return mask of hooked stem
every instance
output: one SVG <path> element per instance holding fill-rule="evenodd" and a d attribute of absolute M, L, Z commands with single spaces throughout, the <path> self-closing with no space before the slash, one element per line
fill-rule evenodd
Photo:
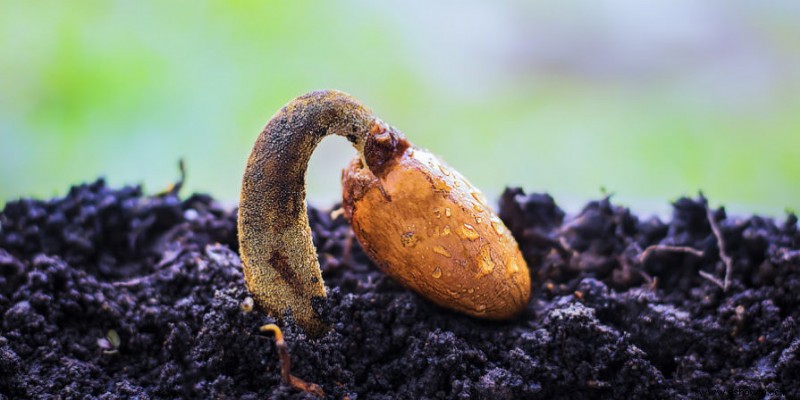
<path fill-rule="evenodd" d="M 324 298 L 326 294 L 307 216 L 305 178 L 309 160 L 318 143 L 325 137 L 332 134 L 346 137 L 362 155 L 370 131 L 377 121 L 372 112 L 351 96 L 337 90 L 312 92 L 294 99 L 274 115 L 258 137 L 250 155 L 243 177 L 238 218 L 239 244 L 246 284 L 260 306 L 279 319 L 290 308 L 297 324 L 313 336 L 319 336 L 328 329 L 313 309 L 311 301 L 315 298 Z"/>

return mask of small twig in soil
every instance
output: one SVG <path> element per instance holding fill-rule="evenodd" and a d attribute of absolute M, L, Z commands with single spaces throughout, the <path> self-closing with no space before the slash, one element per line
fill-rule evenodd
<path fill-rule="evenodd" d="M 295 376 L 290 373 L 291 363 L 287 345 L 284 340 L 282 332 L 278 326 L 274 324 L 261 325 L 260 332 L 273 332 L 281 366 L 281 375 L 283 382 L 295 388 L 319 397 L 325 397 L 323 389 L 317 384 L 307 382 Z"/>
<path fill-rule="evenodd" d="M 702 197 L 706 210 L 707 218 L 714 235 L 715 235 L 719 249 L 719 255 L 725 265 L 725 273 L 722 286 L 724 292 L 727 292 L 729 287 L 733 264 L 732 258 L 728 255 L 725 249 L 726 248 L 726 244 L 720 228 L 714 217 L 712 210 L 709 208 L 707 200 L 703 197 Z"/>
<path fill-rule="evenodd" d="M 697 257 L 704 257 L 704 252 L 694 248 L 685 246 L 656 245 L 651 245 L 646 248 L 639 256 L 639 262 L 643 264 L 653 253 L 658 252 L 662 252 L 685 253 L 693 255 Z"/>

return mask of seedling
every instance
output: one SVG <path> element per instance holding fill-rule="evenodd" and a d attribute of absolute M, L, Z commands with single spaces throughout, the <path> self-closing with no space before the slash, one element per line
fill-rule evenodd
<path fill-rule="evenodd" d="M 400 283 L 441 306 L 476 317 L 499 320 L 513 317 L 524 309 L 530 297 L 530 278 L 527 265 L 511 233 L 489 207 L 482 193 L 460 174 L 428 151 L 415 147 L 400 131 L 386 124 L 354 98 L 339 91 L 318 91 L 296 98 L 276 113 L 258 137 L 249 158 L 243 177 L 238 221 L 240 249 L 246 283 L 258 306 L 279 319 L 289 309 L 299 325 L 312 335 L 322 334 L 327 328 L 312 307 L 312 300 L 326 295 L 306 213 L 305 196 L 305 174 L 312 152 L 324 137 L 333 134 L 346 137 L 359 153 L 343 173 L 343 209 L 358 241 L 379 268 Z"/>

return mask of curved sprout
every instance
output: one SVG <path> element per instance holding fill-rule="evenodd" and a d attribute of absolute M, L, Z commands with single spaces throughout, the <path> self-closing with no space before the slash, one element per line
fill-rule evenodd
<path fill-rule="evenodd" d="M 238 219 L 240 251 L 246 283 L 259 305 L 275 316 L 280 318 L 287 309 L 291 310 L 298 324 L 310 334 L 315 336 L 324 332 L 326 327 L 312 307 L 313 298 L 326 296 L 315 249 L 312 242 L 305 202 L 305 175 L 310 157 L 317 145 L 325 136 L 333 134 L 346 137 L 359 152 L 363 151 L 366 138 L 375 121 L 372 112 L 352 97 L 342 92 L 330 90 L 314 92 L 298 97 L 276 113 L 260 134 L 249 157 L 243 178 Z"/>

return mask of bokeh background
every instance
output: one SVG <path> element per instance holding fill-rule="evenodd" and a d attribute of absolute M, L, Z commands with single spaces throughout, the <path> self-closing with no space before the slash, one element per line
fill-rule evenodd
<path fill-rule="evenodd" d="M 0 1 L 0 203 L 23 196 L 47 197 L 65 193 L 69 185 L 104 175 L 112 184 L 143 183 L 148 192 L 158 192 L 178 177 L 177 159 L 186 158 L 189 191 L 207 191 L 232 206 L 237 202 L 242 170 L 256 135 L 275 111 L 290 99 L 312 89 L 337 88 L 355 95 L 420 145 L 434 151 L 495 199 L 507 184 L 550 193 L 570 212 L 577 212 L 581 204 L 606 192 L 640 212 L 662 212 L 678 197 L 704 191 L 714 204 L 724 204 L 734 212 L 782 216 L 786 208 L 800 211 L 800 1 L 672 0 L 644 2 L 633 0 L 539 2 L 523 1 L 428 1 L 376 2 L 364 0 L 326 1 Z M 309 175 L 311 204 L 330 207 L 339 197 L 339 173 L 354 153 L 343 138 L 327 138 L 313 158 Z"/>

